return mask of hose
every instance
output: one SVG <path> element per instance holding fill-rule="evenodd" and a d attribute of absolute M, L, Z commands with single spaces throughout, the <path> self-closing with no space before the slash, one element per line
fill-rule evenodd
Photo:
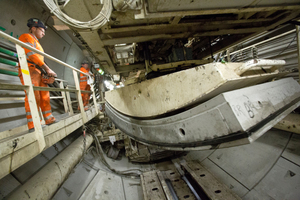
<path fill-rule="evenodd" d="M 83 29 L 87 29 L 96 30 L 100 28 L 108 22 L 111 15 L 113 9 L 111 0 L 103 0 L 103 6 L 100 12 L 94 19 L 90 20 L 91 21 L 84 22 L 74 19 L 70 17 L 61 10 L 58 4 L 58 0 L 43 0 L 47 7 L 50 9 L 51 13 L 55 14 L 61 21 L 73 27 Z M 101 5 L 101 0 L 100 3 Z"/>
<path fill-rule="evenodd" d="M 139 169 L 132 169 L 123 171 L 119 171 L 115 169 L 112 168 L 107 162 L 104 155 L 104 152 L 100 143 L 96 135 L 94 130 L 89 126 L 93 126 L 94 125 L 90 124 L 86 126 L 88 130 L 90 130 L 92 136 L 93 136 L 96 147 L 96 151 L 99 156 L 101 162 L 113 173 L 121 176 L 139 178 L 143 171 Z"/>

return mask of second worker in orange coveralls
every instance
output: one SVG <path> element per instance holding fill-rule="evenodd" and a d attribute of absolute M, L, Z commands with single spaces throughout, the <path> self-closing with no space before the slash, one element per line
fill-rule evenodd
<path fill-rule="evenodd" d="M 80 90 L 85 90 L 90 91 L 90 85 L 88 83 L 88 77 L 80 73 Z M 85 111 L 88 110 L 88 105 L 90 97 L 90 93 L 81 93 L 84 109 Z M 83 61 L 81 65 L 80 71 L 81 71 L 85 73 L 89 74 L 89 62 L 87 61 Z M 78 106 L 78 110 L 80 110 L 79 108 Z"/>
<path fill-rule="evenodd" d="M 32 51 L 28 49 L 24 48 L 28 63 L 31 79 L 32 84 L 35 86 L 47 87 L 47 84 L 42 82 L 42 76 L 40 68 L 47 72 L 48 76 L 53 77 L 57 76 L 55 72 L 53 71 L 45 64 L 43 56 Z M 38 40 L 44 37 L 47 28 L 41 20 L 34 18 L 28 20 L 27 26 L 29 27 L 29 33 L 22 34 L 19 38 L 19 40 L 43 52 L 43 49 Z M 46 125 L 49 125 L 57 121 L 52 114 L 50 102 L 50 96 L 49 91 L 34 91 L 35 96 L 38 109 L 41 108 L 42 112 Z M 34 126 L 32 118 L 28 101 L 27 95 L 25 95 L 25 109 L 29 132 L 34 131 Z M 22 75 L 20 67 L 19 70 L 19 76 L 22 84 L 24 85 L 24 81 Z"/>

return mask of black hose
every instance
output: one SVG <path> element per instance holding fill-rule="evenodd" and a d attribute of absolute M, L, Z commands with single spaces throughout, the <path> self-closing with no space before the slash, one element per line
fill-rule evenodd
<path fill-rule="evenodd" d="M 95 146 L 96 151 L 99 156 L 100 161 L 113 173 L 121 176 L 139 178 L 141 173 L 143 173 L 143 171 L 139 169 L 132 169 L 128 170 L 120 171 L 117 170 L 112 168 L 107 162 L 104 155 L 104 152 L 100 143 L 95 133 L 95 131 L 92 127 L 96 125 L 94 125 L 90 124 L 86 126 L 93 138 L 94 138 L 95 144 L 96 148 Z"/>

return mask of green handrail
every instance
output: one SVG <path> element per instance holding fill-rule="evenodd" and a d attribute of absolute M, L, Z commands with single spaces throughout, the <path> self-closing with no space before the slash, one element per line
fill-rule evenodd
<path fill-rule="evenodd" d="M 18 54 L 12 51 L 5 49 L 1 47 L 0 48 L 0 52 L 14 57 L 18 57 Z"/>
<path fill-rule="evenodd" d="M 18 66 L 20 65 L 16 62 L 3 58 L 0 57 L 0 63 L 2 63 L 13 66 Z"/>
<path fill-rule="evenodd" d="M 5 74 L 14 76 L 18 76 L 18 72 L 9 71 L 9 70 L 0 69 L 0 74 Z"/>

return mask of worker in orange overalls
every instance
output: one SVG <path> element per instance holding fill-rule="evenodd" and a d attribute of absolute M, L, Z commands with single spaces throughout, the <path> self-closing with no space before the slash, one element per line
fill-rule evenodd
<path fill-rule="evenodd" d="M 88 78 L 87 76 L 80 73 L 80 90 L 85 90 L 90 91 L 90 85 L 88 83 Z M 85 111 L 89 109 L 88 106 L 89 101 L 90 97 L 90 93 L 81 93 L 84 109 Z M 87 61 L 83 61 L 81 65 L 80 71 L 81 71 L 85 73 L 89 74 L 89 62 Z M 78 105 L 78 110 L 80 110 L 79 106 Z"/>
<path fill-rule="evenodd" d="M 41 70 L 47 73 L 48 77 L 57 77 L 56 73 L 53 71 L 45 64 L 43 56 L 32 51 L 28 49 L 24 48 L 28 63 L 29 71 L 30 71 L 31 81 L 34 86 L 48 87 L 47 83 L 42 82 L 42 75 Z M 34 18 L 28 20 L 27 26 L 29 27 L 29 33 L 22 34 L 19 38 L 19 40 L 43 52 L 44 51 L 38 40 L 44 37 L 47 28 L 41 20 Z M 50 96 L 49 91 L 34 91 L 37 106 L 41 108 L 42 112 L 46 125 L 49 125 L 57 121 L 52 114 L 50 102 Z M 27 96 L 25 90 L 25 109 L 29 132 L 34 132 L 34 126 L 31 114 Z M 21 69 L 19 67 L 19 77 L 23 86 L 24 84 L 23 75 L 22 77 Z"/>

